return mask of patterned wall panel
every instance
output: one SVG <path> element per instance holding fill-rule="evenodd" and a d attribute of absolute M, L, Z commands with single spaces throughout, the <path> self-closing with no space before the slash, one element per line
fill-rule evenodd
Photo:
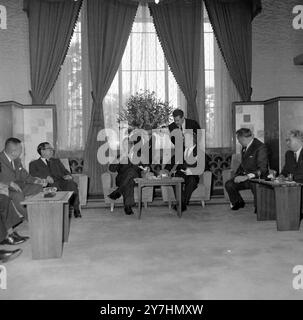
<path fill-rule="evenodd" d="M 249 103 L 233 103 L 234 117 L 234 133 L 241 128 L 249 128 L 254 133 L 255 137 L 264 142 L 264 103 L 253 102 Z M 234 136 L 234 141 L 236 153 L 240 153 L 241 147 Z"/>
<path fill-rule="evenodd" d="M 50 142 L 53 146 L 54 142 L 54 111 L 52 107 L 48 107 L 44 106 L 39 108 L 35 106 L 34 108 L 28 107 L 25 109 L 23 109 L 24 113 L 24 137 L 25 151 L 25 155 L 24 164 L 27 169 L 29 162 L 38 157 L 37 151 L 36 151 L 38 144 L 45 141 Z"/>

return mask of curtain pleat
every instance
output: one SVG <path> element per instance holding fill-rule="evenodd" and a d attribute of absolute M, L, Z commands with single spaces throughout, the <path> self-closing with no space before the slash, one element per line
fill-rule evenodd
<path fill-rule="evenodd" d="M 88 0 L 87 6 L 88 44 L 92 85 L 92 92 L 93 102 L 91 120 L 84 155 L 84 169 L 90 178 L 89 189 L 89 194 L 103 194 L 101 179 L 101 175 L 105 170 L 105 166 L 100 164 L 97 159 L 97 152 L 100 144 L 97 140 L 97 136 L 99 131 L 104 128 L 103 100 L 112 82 L 120 64 L 136 13 L 138 6 L 137 2 L 121 0 Z"/>
<path fill-rule="evenodd" d="M 29 0 L 24 8 L 27 12 L 29 20 L 29 38 L 30 60 L 31 86 L 30 96 L 31 95 L 33 104 L 44 104 L 49 96 L 58 76 L 65 57 L 68 50 L 69 44 L 78 16 L 81 7 L 82 1 L 49 1 Z"/>
<path fill-rule="evenodd" d="M 161 2 L 158 4 L 148 3 L 158 36 L 168 63 L 180 88 L 186 97 L 187 103 L 187 117 L 199 121 L 196 99 L 197 95 L 197 88 L 200 60 L 201 38 L 202 8 L 202 0 L 192 0 L 184 1 L 181 0 L 177 1 Z"/>
<path fill-rule="evenodd" d="M 221 52 L 232 79 L 241 97 L 242 101 L 250 101 L 252 92 L 251 84 L 252 62 L 252 27 L 251 22 L 255 15 L 261 11 L 261 2 L 253 0 L 204 0 L 210 21 L 212 25 Z"/>

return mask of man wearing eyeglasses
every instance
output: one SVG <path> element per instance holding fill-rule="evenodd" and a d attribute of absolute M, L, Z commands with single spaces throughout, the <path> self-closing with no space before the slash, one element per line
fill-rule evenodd
<path fill-rule="evenodd" d="M 38 144 L 37 151 L 40 156 L 40 158 L 31 162 L 29 166 L 29 170 L 30 174 L 38 177 L 42 179 L 46 179 L 49 187 L 56 187 L 60 191 L 73 191 L 73 195 L 71 203 L 74 209 L 74 214 L 75 218 L 81 218 L 81 215 L 79 203 L 79 196 L 78 185 L 74 182 L 72 177 L 69 171 L 67 170 L 59 159 L 53 157 L 54 153 L 54 150 L 50 143 L 46 142 Z"/>

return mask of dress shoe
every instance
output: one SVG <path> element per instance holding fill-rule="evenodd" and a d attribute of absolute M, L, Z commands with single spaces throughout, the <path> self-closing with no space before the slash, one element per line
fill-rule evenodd
<path fill-rule="evenodd" d="M 25 239 L 15 239 L 13 236 L 9 235 L 1 242 L 0 241 L 0 245 L 17 245 L 22 243 L 26 241 Z"/>
<path fill-rule="evenodd" d="M 24 239 L 25 241 L 29 239 L 31 237 L 26 236 L 22 236 L 17 233 L 17 231 L 15 231 L 11 234 L 10 235 L 16 240 Z"/>
<path fill-rule="evenodd" d="M 74 210 L 74 217 L 77 218 L 81 218 L 82 216 L 80 210 Z"/>
<path fill-rule="evenodd" d="M 124 209 L 126 215 L 130 215 L 134 214 L 134 213 L 131 207 L 130 206 L 126 206 Z"/>
<path fill-rule="evenodd" d="M 3 263 L 8 262 L 6 261 L 12 260 L 17 257 L 22 253 L 22 249 L 15 249 L 17 250 L 10 251 L 4 250 L 0 250 L 0 262 Z"/>
<path fill-rule="evenodd" d="M 187 206 L 184 204 L 182 204 L 181 211 L 183 212 L 187 210 Z M 173 209 L 176 211 L 178 211 L 178 206 L 177 205 L 173 205 Z"/>
<path fill-rule="evenodd" d="M 244 208 L 245 204 L 245 202 L 243 201 L 241 202 L 237 202 L 233 205 L 231 206 L 231 210 L 239 210 L 240 208 Z"/>
<path fill-rule="evenodd" d="M 108 196 L 110 199 L 115 200 L 121 197 L 121 193 L 119 191 L 115 190 L 113 192 L 108 195 Z"/>

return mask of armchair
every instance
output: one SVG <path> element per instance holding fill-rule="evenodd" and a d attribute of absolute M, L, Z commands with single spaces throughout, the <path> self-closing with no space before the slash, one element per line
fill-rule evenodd
<path fill-rule="evenodd" d="M 101 176 L 102 186 L 103 187 L 104 199 L 105 203 L 110 205 L 110 211 L 113 212 L 115 204 L 123 204 L 123 196 L 115 200 L 109 199 L 108 195 L 117 188 L 116 184 L 116 180 L 117 172 L 111 172 L 108 168 L 106 173 L 105 171 Z M 147 207 L 147 203 L 153 201 L 153 187 L 146 187 L 142 189 L 142 201 L 144 204 L 145 208 Z M 135 185 L 134 191 L 134 195 L 135 201 L 137 204 L 138 200 L 138 189 Z"/>
<path fill-rule="evenodd" d="M 222 178 L 223 184 L 224 196 L 227 201 L 229 201 L 229 197 L 225 189 L 225 183 L 232 178 L 235 172 L 239 166 L 241 162 L 241 154 L 233 154 L 231 160 L 231 168 L 222 171 Z M 244 201 L 253 201 L 254 199 L 253 193 L 249 189 L 247 190 L 241 190 L 240 193 Z"/>
<path fill-rule="evenodd" d="M 204 171 L 204 172 L 200 177 L 199 183 L 197 188 L 192 194 L 190 201 L 200 201 L 203 208 L 204 206 L 205 208 L 205 201 L 210 200 L 211 187 L 212 177 L 212 173 L 209 171 Z M 176 201 L 174 192 L 172 187 L 170 186 L 162 186 L 161 188 L 163 201 L 168 202 L 169 208 L 170 210 L 172 201 Z"/>
<path fill-rule="evenodd" d="M 88 180 L 88 176 L 84 174 L 72 173 L 71 174 L 74 180 L 78 185 L 79 191 L 79 195 L 80 205 L 86 205 L 87 201 Z M 66 169 L 70 172 L 72 172 L 71 171 L 68 158 L 62 158 L 60 160 Z"/>

